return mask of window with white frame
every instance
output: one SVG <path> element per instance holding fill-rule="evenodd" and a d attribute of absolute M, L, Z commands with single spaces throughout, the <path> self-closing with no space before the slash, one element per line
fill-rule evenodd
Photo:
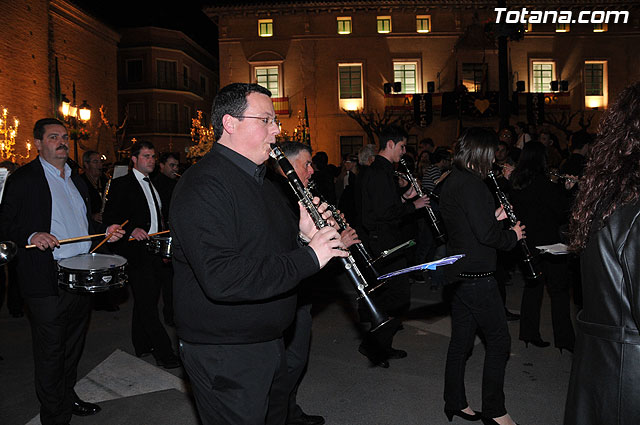
<path fill-rule="evenodd" d="M 269 37 L 273 36 L 273 19 L 259 19 L 258 22 L 258 35 L 261 37 Z"/>
<path fill-rule="evenodd" d="M 352 22 L 351 17 L 337 17 L 337 30 L 338 34 L 351 34 L 352 30 Z"/>
<path fill-rule="evenodd" d="M 339 103 L 341 108 L 348 110 L 357 110 L 363 108 L 363 96 L 362 73 L 362 63 L 347 63 L 345 64 L 339 64 Z"/>
<path fill-rule="evenodd" d="M 350 135 L 348 136 L 340 136 L 340 151 L 341 157 L 346 154 L 357 154 L 363 145 L 364 137 L 360 135 Z"/>
<path fill-rule="evenodd" d="M 279 79 L 279 71 L 278 66 L 255 66 L 255 79 L 256 83 L 266 88 L 271 91 L 274 96 L 279 97 L 279 88 L 280 84 Z"/>
<path fill-rule="evenodd" d="M 555 61 L 533 60 L 532 59 L 531 65 L 530 92 L 542 93 L 551 91 L 551 82 L 556 80 Z"/>
<path fill-rule="evenodd" d="M 416 29 L 418 33 L 426 33 L 431 32 L 431 16 L 429 15 L 417 15 L 416 18 Z"/>
<path fill-rule="evenodd" d="M 401 93 L 406 94 L 410 94 L 419 93 L 421 89 L 419 75 L 419 67 L 417 61 L 398 61 L 393 61 L 394 71 L 394 82 L 401 82 Z"/>
<path fill-rule="evenodd" d="M 391 31 L 391 16 L 378 16 L 377 19 L 377 32 L 380 33 L 390 33 Z"/>
<path fill-rule="evenodd" d="M 584 79 L 585 95 L 585 106 L 588 108 L 606 108 L 608 104 L 608 65 L 607 61 L 593 60 L 595 61 L 585 61 L 583 79 Z"/>

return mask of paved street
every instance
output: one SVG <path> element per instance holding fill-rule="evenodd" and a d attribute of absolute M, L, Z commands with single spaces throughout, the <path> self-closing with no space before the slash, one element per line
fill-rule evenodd
<path fill-rule="evenodd" d="M 347 281 L 339 280 L 319 290 L 314 311 L 313 337 L 309 367 L 298 394 L 298 401 L 307 413 L 324 415 L 329 425 L 391 425 L 446 424 L 442 396 L 444 367 L 450 329 L 450 321 L 439 291 L 431 291 L 428 285 L 414 283 L 410 316 L 396 337 L 394 345 L 409 352 L 407 359 L 391 360 L 390 369 L 370 368 L 367 359 L 357 352 L 359 330 L 354 320 L 355 292 Z M 129 298 L 118 312 L 94 312 L 83 357 L 80 364 L 77 391 L 83 399 L 100 403 L 103 411 L 92 417 L 74 417 L 71 423 L 100 425 L 181 424 L 190 425 L 198 422 L 181 368 L 168 371 L 156 367 L 151 358 L 139 359 L 134 356 L 129 334 L 132 302 Z M 508 411 L 522 425 L 558 425 L 562 423 L 563 409 L 572 356 L 552 348 L 525 347 L 518 339 L 518 321 L 509 324 L 512 337 L 512 355 L 507 367 L 505 391 Z M 34 389 L 30 331 L 27 318 L 11 318 L 4 305 L 0 311 L 0 353 L 4 358 L 0 363 L 0 425 L 38 424 L 38 404 Z M 471 406 L 480 411 L 480 387 L 484 348 L 477 338 L 476 348 L 468 362 L 466 387 Z M 517 273 L 508 291 L 508 308 L 518 312 L 523 282 Z M 553 341 L 548 299 L 545 298 L 542 316 L 542 335 L 544 340 Z M 454 417 L 453 424 L 465 424 L 463 420 Z"/>

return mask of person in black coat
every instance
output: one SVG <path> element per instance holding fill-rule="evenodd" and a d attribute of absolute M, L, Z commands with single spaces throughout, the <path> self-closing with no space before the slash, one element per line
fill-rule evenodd
<path fill-rule="evenodd" d="M 279 129 L 269 91 L 258 84 L 233 83 L 221 89 L 216 96 L 212 110 L 212 123 L 217 140 L 208 154 L 184 173 L 176 186 L 170 212 L 172 236 L 175 242 L 173 254 L 175 319 L 180 345 L 180 354 L 190 379 L 200 418 L 204 424 L 283 424 L 286 420 L 289 391 L 286 381 L 287 368 L 283 334 L 293 321 L 297 305 L 296 294 L 299 281 L 315 273 L 333 257 L 347 256 L 337 231 L 329 226 L 318 231 L 308 213 L 302 208 L 299 222 L 286 205 L 287 201 L 275 183 L 265 178 L 265 164 Z M 327 219 L 330 213 L 320 206 L 319 211 Z"/>
<path fill-rule="evenodd" d="M 469 420 L 477 420 L 480 413 L 472 411 L 466 398 L 464 380 L 466 363 L 473 347 L 476 333 L 479 329 L 485 337 L 486 349 L 482 383 L 482 421 L 486 424 L 515 425 L 505 408 L 504 375 L 510 352 L 510 337 L 503 304 L 494 275 L 496 267 L 496 249 L 509 250 L 524 236 L 523 227 L 519 222 L 510 229 L 503 229 L 499 221 L 505 219 L 506 215 L 502 207 L 495 210 L 493 197 L 483 180 L 491 169 L 498 141 L 494 132 L 480 128 L 470 128 L 465 132 L 456 145 L 452 171 L 444 181 L 440 201 L 440 209 L 448 234 L 447 255 L 462 254 L 466 256 L 444 269 L 451 300 L 451 312 L 452 330 L 446 361 L 444 394 L 446 414 L 450 421 L 454 415 Z"/>
<path fill-rule="evenodd" d="M 60 244 L 61 239 L 92 234 L 96 231 L 91 220 L 91 211 L 87 187 L 79 176 L 67 165 L 69 146 L 68 133 L 62 122 L 53 118 L 45 118 L 36 122 L 33 133 L 35 145 L 39 153 L 38 157 L 12 174 L 8 179 L 0 208 L 0 239 L 8 238 L 18 245 L 18 253 L 15 260 L 20 288 L 29 312 L 34 350 L 36 393 L 40 402 L 40 420 L 43 425 L 67 424 L 73 414 L 85 416 L 100 412 L 100 406 L 82 401 L 74 391 L 77 375 L 77 367 L 81 356 L 89 320 L 90 308 L 90 295 L 58 288 L 56 261 L 89 252 L 91 242 Z M 113 233 L 110 242 L 120 239 L 124 233 L 119 225 L 111 225 L 105 231 Z M 35 245 L 37 249 L 25 249 L 26 245 Z"/>
<path fill-rule="evenodd" d="M 167 368 L 179 368 L 179 361 L 173 350 L 171 341 L 166 330 L 160 321 L 157 307 L 163 282 L 171 277 L 163 267 L 162 257 L 151 253 L 147 248 L 145 242 L 150 238 L 149 234 L 163 231 L 164 223 L 160 198 L 149 177 L 155 166 L 155 150 L 153 144 L 142 141 L 133 146 L 131 159 L 134 165 L 129 173 L 112 181 L 108 199 L 103 216 L 103 220 L 119 222 L 129 221 L 125 227 L 126 238 L 114 245 L 114 250 L 129 260 L 129 281 L 134 301 L 132 324 L 132 340 L 135 353 L 138 357 L 153 355 L 158 365 Z M 136 239 L 129 242 L 129 238 Z"/>
<path fill-rule="evenodd" d="M 407 240 L 402 231 L 403 220 L 407 220 L 415 211 L 428 205 L 429 201 L 427 195 L 419 198 L 412 186 L 400 188 L 394 174 L 394 164 L 399 162 L 405 152 L 407 135 L 401 127 L 389 126 L 380 133 L 380 151 L 369 168 L 361 176 L 360 191 L 361 219 L 366 243 L 373 258 L 377 258 L 384 251 L 399 245 Z M 406 275 L 401 275 L 374 292 L 371 297 L 374 303 L 385 313 L 395 318 L 377 332 L 367 334 L 360 345 L 359 350 L 373 365 L 388 368 L 390 358 L 403 358 L 407 356 L 407 352 L 392 347 L 393 338 L 410 306 L 410 284 Z M 406 267 L 406 260 L 402 255 L 382 260 L 378 271 L 382 273 L 394 271 Z M 361 320 L 365 322 L 369 320 L 368 310 L 360 307 Z"/>
<path fill-rule="evenodd" d="M 546 164 L 546 148 L 541 142 L 528 142 L 523 149 L 518 163 L 510 178 L 512 189 L 510 193 L 515 214 L 527 227 L 527 240 L 530 247 L 555 244 L 561 241 L 560 228 L 567 223 L 570 201 L 568 195 L 562 187 L 550 180 Z M 519 338 L 528 345 L 530 343 L 538 347 L 545 347 L 550 344 L 543 340 L 540 334 L 540 312 L 545 286 L 551 299 L 551 310 L 554 335 L 554 347 L 573 351 L 575 339 L 570 313 L 570 290 L 571 286 L 566 255 L 555 256 L 550 254 L 540 254 L 535 261 L 536 270 L 541 273 L 540 281 L 533 285 L 526 285 L 523 291 L 522 299 Z"/>
<path fill-rule="evenodd" d="M 580 252 L 584 298 L 584 306 L 576 317 L 577 337 L 568 390 L 564 420 L 564 425 L 593 425 L 606 424 L 631 425 L 640 423 L 640 405 L 637 394 L 640 383 L 640 266 L 640 169 L 640 82 L 636 82 L 622 91 L 613 105 L 605 113 L 599 125 L 599 132 L 588 158 L 583 178 L 580 182 L 570 222 L 571 247 Z"/>

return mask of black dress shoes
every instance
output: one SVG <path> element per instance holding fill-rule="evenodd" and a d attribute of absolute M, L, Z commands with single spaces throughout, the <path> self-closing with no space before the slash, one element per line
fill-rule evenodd
<path fill-rule="evenodd" d="M 162 367 L 166 369 L 172 369 L 180 367 L 180 362 L 178 357 L 172 354 L 164 358 L 156 358 L 156 362 L 157 366 Z"/>
<path fill-rule="evenodd" d="M 407 353 L 406 351 L 392 348 L 390 348 L 387 354 L 387 358 L 390 359 L 399 359 L 406 358 L 408 354 Z"/>
<path fill-rule="evenodd" d="M 376 352 L 373 350 L 363 345 L 359 345 L 358 351 L 366 357 L 367 357 L 374 367 L 389 368 L 389 363 L 386 356 Z"/>
<path fill-rule="evenodd" d="M 296 418 L 287 420 L 286 425 L 321 425 L 325 423 L 324 417 L 317 415 L 308 415 L 302 412 L 302 415 Z"/>
<path fill-rule="evenodd" d="M 529 348 L 528 347 L 528 344 L 531 344 L 535 346 L 540 348 L 544 348 L 550 346 L 550 342 L 542 340 L 539 336 L 538 338 L 529 340 L 527 339 L 523 339 L 521 340 L 525 343 L 525 347 Z"/>
<path fill-rule="evenodd" d="M 96 404 L 91 403 L 83 401 L 79 399 L 73 403 L 72 414 L 78 416 L 88 416 L 93 415 L 101 411 L 101 407 Z"/>
<path fill-rule="evenodd" d="M 508 311 L 510 310 L 505 309 L 505 313 L 507 321 L 515 321 L 520 319 L 520 314 L 515 313 Z"/>

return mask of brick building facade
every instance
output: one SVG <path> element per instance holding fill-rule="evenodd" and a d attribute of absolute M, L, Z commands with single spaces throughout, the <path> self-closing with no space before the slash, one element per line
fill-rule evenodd
<path fill-rule="evenodd" d="M 298 123 L 298 111 L 303 110 L 306 97 L 310 122 L 312 148 L 328 152 L 331 162 L 338 163 L 341 153 L 348 152 L 367 142 L 366 134 L 356 122 L 345 114 L 342 108 L 357 109 L 380 114 L 389 109 L 410 110 L 413 94 L 432 92 L 432 123 L 425 127 L 416 126 L 411 129 L 410 144 L 429 136 L 438 144 L 450 144 L 458 133 L 458 119 L 440 117 L 446 92 L 452 92 L 460 81 L 471 92 L 498 91 L 498 51 L 494 44 L 486 40 L 486 22 L 496 20 L 495 2 L 448 0 L 421 2 L 399 1 L 311 1 L 261 3 L 257 2 L 218 2 L 205 7 L 203 11 L 219 26 L 220 86 L 235 82 L 258 82 L 274 89 L 274 96 L 284 99 L 278 113 L 285 129 L 291 132 Z M 509 86 L 514 92 L 519 85 L 526 92 L 547 92 L 547 113 L 585 110 L 594 115 L 593 124 L 607 105 L 623 87 L 640 78 L 640 57 L 634 53 L 640 40 L 640 8 L 634 2 L 607 2 L 603 9 L 628 10 L 630 15 L 627 23 L 612 23 L 599 29 L 589 24 L 577 24 L 563 29 L 551 23 L 529 26 L 523 40 L 509 42 Z M 526 7 L 543 10 L 568 7 L 576 13 L 596 7 L 589 1 L 575 2 L 569 5 L 541 0 L 532 0 Z M 499 119 L 463 116 L 463 126 L 477 125 L 497 128 Z M 400 93 L 385 93 L 385 84 L 400 81 L 404 84 Z M 523 104 L 521 114 L 511 116 L 511 122 L 528 121 Z M 550 81 L 567 81 L 554 90 L 550 87 Z M 597 96 L 586 97 L 587 86 Z M 510 11 L 525 6 L 510 4 Z"/>
<path fill-rule="evenodd" d="M 116 73 L 118 33 L 71 3 L 63 0 L 29 0 L 13 2 L 3 2 L 3 12 L 0 16 L 0 24 L 3 29 L 3 35 L 0 39 L 0 105 L 8 109 L 11 122 L 14 116 L 20 120 L 16 145 L 18 154 L 26 155 L 26 143 L 33 140 L 32 133 L 33 124 L 40 118 L 53 116 L 58 106 L 55 99 L 55 61 L 57 57 L 61 92 L 71 99 L 72 86 L 75 81 L 78 105 L 85 99 L 93 108 L 90 123 L 91 139 L 82 142 L 90 149 L 97 149 L 113 158 L 111 135 L 104 127 L 99 128 L 100 119 L 99 106 L 104 105 L 110 118 L 115 121 L 117 117 L 117 77 Z M 37 153 L 33 148 L 30 159 L 34 158 Z M 29 159 L 18 159 L 21 164 Z"/>

